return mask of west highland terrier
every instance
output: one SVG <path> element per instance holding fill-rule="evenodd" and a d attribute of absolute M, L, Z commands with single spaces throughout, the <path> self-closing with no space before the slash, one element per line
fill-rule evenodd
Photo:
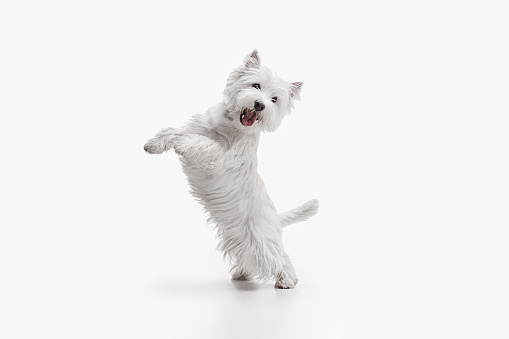
<path fill-rule="evenodd" d="M 282 227 L 306 220 L 317 213 L 319 204 L 315 199 L 284 213 L 278 213 L 266 190 L 263 182 L 257 171 L 257 149 L 261 131 L 272 132 L 279 127 L 284 116 L 292 112 L 294 100 L 299 100 L 303 82 L 290 83 L 278 77 L 268 68 L 261 65 L 259 53 L 255 50 L 244 59 L 242 65 L 231 72 L 227 80 L 223 101 L 209 109 L 203 114 L 193 116 L 188 124 L 180 128 L 165 128 L 144 145 L 145 151 L 152 154 L 160 154 L 173 148 L 180 157 L 181 164 L 190 184 L 192 195 L 200 201 L 208 213 L 208 221 L 216 225 L 219 241 L 219 247 L 232 265 L 232 280 L 249 280 L 254 277 L 266 280 L 276 280 L 275 287 L 283 289 L 294 288 L 298 281 L 293 265 L 284 250 L 282 239 Z"/>

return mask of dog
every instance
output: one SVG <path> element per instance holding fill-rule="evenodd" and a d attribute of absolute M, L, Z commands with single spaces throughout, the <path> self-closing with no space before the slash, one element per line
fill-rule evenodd
<path fill-rule="evenodd" d="M 165 128 L 158 133 L 144 145 L 144 150 L 151 154 L 159 154 L 173 149 L 178 154 L 184 172 L 188 179 L 192 194 L 204 207 L 208 214 L 208 221 L 216 227 L 219 241 L 218 249 L 224 252 L 224 256 L 231 264 L 232 280 L 250 280 L 254 278 L 265 280 L 275 280 L 275 287 L 282 289 L 294 288 L 298 281 L 297 275 L 289 257 L 285 252 L 282 241 L 282 228 L 288 225 L 306 220 L 317 213 L 319 206 L 318 200 L 314 199 L 286 212 L 278 213 L 265 188 L 264 184 L 257 171 L 257 149 L 261 132 L 273 132 L 279 127 L 283 118 L 293 110 L 295 100 L 299 100 L 303 82 L 288 82 L 278 77 L 272 70 L 261 64 L 259 52 L 255 50 L 244 58 L 243 63 L 231 72 L 227 80 L 223 101 L 208 109 L 205 113 L 192 116 L 188 124 L 180 128 Z"/>

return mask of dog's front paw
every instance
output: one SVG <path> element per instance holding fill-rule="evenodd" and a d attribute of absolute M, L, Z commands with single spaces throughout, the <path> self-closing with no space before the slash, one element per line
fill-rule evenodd
<path fill-rule="evenodd" d="M 154 138 L 147 141 L 144 146 L 144 150 L 148 153 L 153 154 L 161 154 L 168 150 L 168 148 L 164 141 L 160 138 Z"/>
<path fill-rule="evenodd" d="M 145 151 L 151 154 L 160 154 L 170 150 L 172 146 L 175 139 L 181 135 L 181 130 L 174 128 L 166 128 L 157 133 L 155 137 L 147 141 L 147 142 L 144 146 Z"/>
<path fill-rule="evenodd" d="M 276 282 L 275 287 L 279 289 L 291 289 L 295 287 L 298 282 L 298 278 L 289 274 L 285 273 L 281 273 L 278 277 Z"/>
<path fill-rule="evenodd" d="M 175 151 L 178 155 L 184 156 L 189 159 L 193 159 L 198 158 L 200 154 L 200 150 L 199 143 L 196 142 L 196 139 L 199 139 L 199 136 L 195 135 L 181 135 L 173 138 L 173 147 Z"/>

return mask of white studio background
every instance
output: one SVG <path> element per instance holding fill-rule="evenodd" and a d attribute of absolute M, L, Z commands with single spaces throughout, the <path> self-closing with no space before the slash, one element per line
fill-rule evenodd
<path fill-rule="evenodd" d="M 505 1 L 393 1 L 307 2 L 29 1 L 3 1 L 0 6 L 0 131 L 2 162 L 0 180 L 0 337 L 9 338 L 505 338 L 509 336 L 508 248 L 509 206 L 509 12 Z M 284 230 L 285 245 L 301 278 L 296 290 L 276 291 L 268 284 L 254 282 L 241 288 L 229 282 L 228 268 L 215 248 L 214 234 L 197 204 L 190 196 L 175 153 L 154 156 L 143 153 L 143 143 L 161 128 L 181 125 L 191 116 L 220 101 L 228 72 L 256 47 L 263 62 L 289 81 L 304 81 L 302 100 L 276 133 L 262 136 L 259 152 L 259 170 L 278 209 L 285 210 L 314 197 L 321 201 L 320 213 L 310 221 Z"/>

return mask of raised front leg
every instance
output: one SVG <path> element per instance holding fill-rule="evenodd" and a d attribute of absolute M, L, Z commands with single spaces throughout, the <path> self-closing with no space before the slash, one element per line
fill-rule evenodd
<path fill-rule="evenodd" d="M 151 154 L 160 154 L 164 152 L 169 151 L 173 146 L 174 141 L 176 137 L 182 136 L 182 130 L 175 128 L 166 128 L 157 133 L 155 137 L 147 141 L 144 147 L 145 151 Z"/>
<path fill-rule="evenodd" d="M 185 160 L 200 164 L 208 165 L 214 162 L 224 154 L 224 150 L 220 143 L 205 136 L 196 134 L 188 134 L 184 135 L 180 135 L 173 141 L 175 152 L 185 158 Z"/>

